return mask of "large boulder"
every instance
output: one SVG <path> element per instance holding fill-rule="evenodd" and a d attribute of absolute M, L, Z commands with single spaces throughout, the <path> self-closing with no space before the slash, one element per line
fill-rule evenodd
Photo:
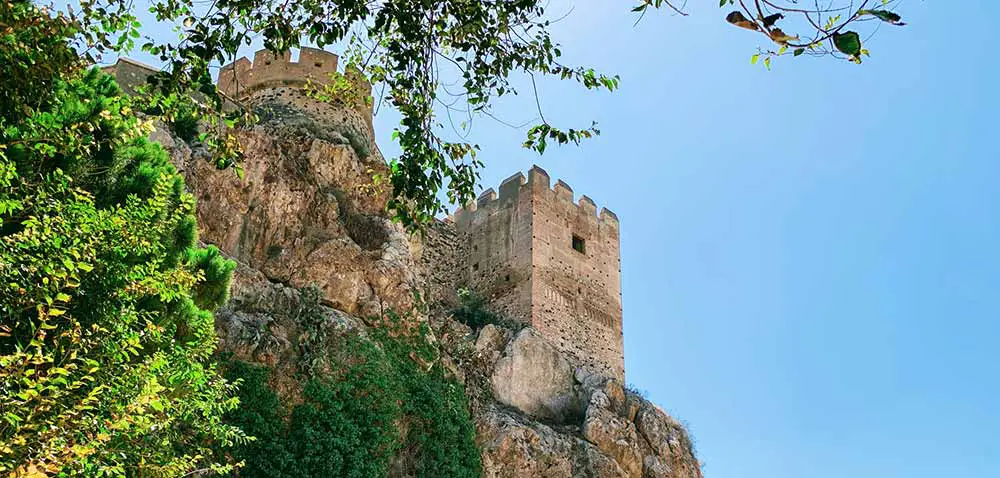
<path fill-rule="evenodd" d="M 503 404 L 514 407 L 533 418 L 559 424 L 577 421 L 583 412 L 574 377 L 574 368 L 564 355 L 532 328 L 524 328 L 507 346 L 503 355 L 496 363 L 491 379 L 492 390 L 496 400 Z"/>

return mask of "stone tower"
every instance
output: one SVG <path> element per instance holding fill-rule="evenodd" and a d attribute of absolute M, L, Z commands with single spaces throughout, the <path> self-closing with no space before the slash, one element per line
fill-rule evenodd
<path fill-rule="evenodd" d="M 488 299 L 497 312 L 531 325 L 585 367 L 622 380 L 624 376 L 619 238 L 619 220 L 610 210 L 603 209 L 598 213 L 594 202 L 584 195 L 575 203 L 572 189 L 561 180 L 550 188 L 550 176 L 536 165 L 530 170 L 527 180 L 521 172 L 505 180 L 500 186 L 498 195 L 492 188 L 484 192 L 475 203 L 456 211 L 452 219 L 468 254 L 464 264 L 465 282 Z"/>
<path fill-rule="evenodd" d="M 332 75 L 337 74 L 339 57 L 335 54 L 316 48 L 302 47 L 299 51 L 298 61 L 292 61 L 291 52 L 277 53 L 265 49 L 257 51 L 252 62 L 246 56 L 220 68 L 217 84 L 218 90 L 223 94 L 266 116 L 281 116 L 288 113 L 286 107 L 296 110 L 323 124 L 327 128 L 351 140 L 353 146 L 360 141 L 364 149 L 368 150 L 381 160 L 374 136 L 371 87 L 358 70 L 350 67 L 344 68 L 342 75 L 352 86 L 349 91 L 343 92 L 344 100 L 334 107 L 309 97 L 303 88 L 308 82 L 318 86 L 329 84 Z M 268 104 L 267 111 L 257 111 L 257 106 Z"/>

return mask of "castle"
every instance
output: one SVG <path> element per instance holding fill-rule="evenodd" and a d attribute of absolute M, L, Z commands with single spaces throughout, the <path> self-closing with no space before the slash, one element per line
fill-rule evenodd
<path fill-rule="evenodd" d="M 582 366 L 620 380 L 624 378 L 619 235 L 618 216 L 603 207 L 599 213 L 594 202 L 585 195 L 575 202 L 572 188 L 559 180 L 552 186 L 549 174 L 536 166 L 525 176 L 519 172 L 502 182 L 498 192 L 489 188 L 473 203 L 459 209 L 437 226 L 450 229 L 447 241 L 453 242 L 428 265 L 440 270 L 446 290 L 467 286 L 487 298 L 494 312 L 532 326 Z M 244 57 L 220 69 L 218 88 L 223 95 L 242 104 L 286 104 L 322 120 L 324 124 L 359 132 L 376 152 L 370 100 L 347 108 L 328 108 L 304 94 L 301 87 L 308 81 L 323 85 L 338 68 L 338 56 L 318 49 L 302 48 L 297 62 L 292 61 L 289 51 L 280 56 L 266 50 L 256 52 L 253 62 Z M 125 58 L 107 69 L 127 85 L 136 83 L 155 70 Z M 361 97 L 369 98 L 372 89 L 355 70 L 348 69 L 343 73 Z"/>
<path fill-rule="evenodd" d="M 585 195 L 576 203 L 571 187 L 560 180 L 550 187 L 550 176 L 536 165 L 529 172 L 527 178 L 519 172 L 502 182 L 498 194 L 491 188 L 482 193 L 476 202 L 458 210 L 450 218 L 467 253 L 464 267 L 465 283 L 487 298 L 495 311 L 534 327 L 580 364 L 609 376 L 624 379 L 619 239 L 619 222 L 617 216 L 605 208 L 598 213 L 595 203 Z"/>

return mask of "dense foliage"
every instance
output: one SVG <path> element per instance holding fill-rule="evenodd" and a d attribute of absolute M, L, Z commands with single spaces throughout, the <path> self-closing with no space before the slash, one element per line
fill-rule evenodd
<path fill-rule="evenodd" d="M 199 91 L 214 99 L 200 111 L 221 110 L 221 100 L 214 93 L 210 67 L 234 60 L 240 48 L 260 37 L 267 48 L 281 52 L 308 42 L 320 47 L 348 44 L 345 58 L 382 91 L 377 98 L 403 115 L 393 136 L 399 143 L 401 155 L 391 160 L 387 178 L 394 195 L 389 205 L 398 220 L 413 228 L 444 209 L 439 192 L 444 189 L 450 202 L 466 203 L 474 198 L 477 173 L 482 164 L 475 156 L 480 147 L 463 139 L 473 118 L 496 117 L 493 108 L 497 99 L 525 91 L 537 96 L 536 77 L 547 77 L 573 81 L 590 90 L 616 90 L 619 78 L 563 61 L 560 45 L 549 33 L 552 19 L 544 0 L 490 1 L 448 0 L 290 0 L 279 2 L 259 0 L 219 0 L 208 3 L 192 0 L 150 0 L 158 21 L 175 24 L 182 33 L 177 40 L 145 37 L 141 46 L 170 67 L 157 80 L 162 93 L 177 101 L 164 101 L 167 116 L 186 91 Z M 724 18 L 731 24 L 759 33 L 775 48 L 761 49 L 753 61 L 762 57 L 769 68 L 772 57 L 828 54 L 858 62 L 867 52 L 857 31 L 847 29 L 867 22 L 901 24 L 894 0 L 832 0 L 819 5 L 790 0 L 720 0 L 719 6 L 732 10 Z M 117 0 L 84 0 L 82 12 L 74 17 L 85 26 L 81 40 L 95 51 L 119 51 L 134 44 L 138 34 L 132 2 Z M 526 125 L 524 146 L 542 154 L 549 144 L 576 144 L 599 133 L 595 123 L 566 128 L 548 121 L 538 101 L 537 117 Z M 220 123 L 203 138 L 216 152 L 219 166 L 238 164 L 240 156 L 237 140 Z M 633 9 L 638 16 L 661 6 L 682 13 L 685 2 L 666 0 L 638 0 Z"/>
<path fill-rule="evenodd" d="M 18 476 L 181 476 L 199 468 L 225 470 L 206 460 L 211 443 L 226 444 L 243 439 L 240 431 L 221 422 L 222 414 L 236 407 L 233 386 L 218 375 L 209 361 L 215 346 L 212 310 L 225 301 L 234 263 L 223 259 L 216 249 L 196 248 L 195 204 L 162 148 L 144 139 L 150 128 L 135 117 L 132 104 L 111 78 L 95 69 L 84 69 L 67 41 L 76 35 L 75 26 L 63 17 L 53 17 L 27 1 L 5 1 L 0 4 L 0 288 L 0 474 Z"/>
<path fill-rule="evenodd" d="M 260 439 L 237 448 L 233 453 L 246 463 L 240 474 L 246 477 L 384 477 L 397 457 L 402 457 L 417 477 L 478 477 L 480 473 L 479 453 L 474 444 L 474 432 L 462 386 L 446 376 L 437 358 L 437 349 L 428 342 L 424 330 L 405 331 L 396 316 L 390 314 L 390 319 L 381 327 L 371 329 L 371 338 L 363 338 L 353 331 L 332 337 L 325 347 L 338 355 L 330 371 L 301 373 L 305 384 L 294 406 L 285 406 L 268 384 L 271 371 L 263 367 L 233 360 L 226 369 L 230 378 L 243 380 L 240 392 L 241 407 L 229 414 L 231 422 Z"/>

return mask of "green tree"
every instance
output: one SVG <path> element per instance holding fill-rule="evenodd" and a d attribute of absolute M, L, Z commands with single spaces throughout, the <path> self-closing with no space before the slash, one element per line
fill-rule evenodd
<path fill-rule="evenodd" d="M 564 63 L 559 43 L 550 34 L 550 17 L 544 0 L 386 0 L 374 2 L 365 0 L 217 0 L 208 5 L 192 0 L 150 0 L 158 21 L 175 23 L 182 33 L 178 41 L 144 37 L 141 47 L 170 66 L 156 81 L 162 94 L 175 98 L 184 91 L 197 90 L 213 98 L 215 110 L 222 107 L 213 87 L 209 66 L 233 60 L 239 48 L 259 37 L 269 49 L 281 52 L 307 41 L 318 46 L 348 44 L 346 59 L 374 83 L 384 87 L 383 102 L 401 112 L 402 122 L 393 134 L 401 149 L 400 156 L 391 160 L 387 178 L 395 195 L 388 205 L 406 226 L 417 226 L 444 209 L 437 193 L 446 189 L 449 202 L 465 203 L 473 198 L 477 172 L 482 165 L 476 155 L 480 145 L 447 140 L 446 128 L 435 115 L 455 104 L 468 119 L 492 115 L 496 99 L 520 93 L 520 87 L 535 95 L 535 78 L 546 76 L 571 81 L 591 90 L 615 90 L 620 79 L 583 66 Z M 867 53 L 855 26 L 873 29 L 877 23 L 903 24 L 896 11 L 897 0 L 832 0 L 821 5 L 793 0 L 719 0 L 727 22 L 757 33 L 774 48 L 762 48 L 753 58 L 770 67 L 773 56 L 831 55 L 857 62 Z M 84 26 L 81 41 L 94 51 L 119 50 L 132 44 L 135 36 L 132 3 L 119 0 L 85 0 L 75 20 Z M 595 123 L 566 127 L 549 123 L 539 107 L 537 124 L 527 126 L 524 146 L 543 154 L 549 144 L 575 144 L 600 133 Z M 217 165 L 239 164 L 238 146 L 222 125 L 204 137 L 220 155 Z M 639 0 L 632 4 L 637 16 L 659 8 L 683 13 L 684 2 L 665 0 Z M 204 113 L 213 105 L 201 105 Z"/>
<path fill-rule="evenodd" d="M 238 429 L 222 424 L 221 415 L 237 406 L 233 385 L 221 378 L 210 361 L 215 345 L 213 309 L 225 301 L 234 265 L 215 250 L 196 247 L 195 203 L 161 147 L 146 140 L 150 125 L 137 119 L 130 99 L 124 96 L 111 77 L 85 67 L 69 42 L 79 37 L 78 23 L 22 0 L 0 2 L 0 303 L 0 474 L 19 476 L 180 476 L 197 469 L 226 470 L 208 460 L 211 443 L 225 444 L 245 439 Z"/>

